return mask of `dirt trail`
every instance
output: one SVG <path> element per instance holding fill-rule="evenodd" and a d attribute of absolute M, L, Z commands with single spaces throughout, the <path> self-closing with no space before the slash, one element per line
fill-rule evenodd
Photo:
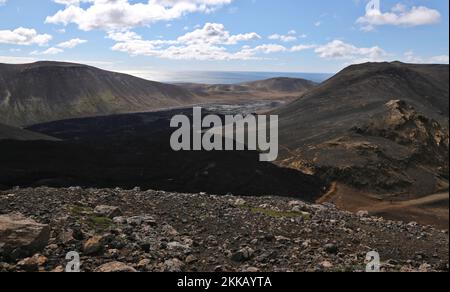
<path fill-rule="evenodd" d="M 373 207 L 368 211 L 375 212 L 383 211 L 411 207 L 422 207 L 426 205 L 434 204 L 438 204 L 440 203 L 444 204 L 449 201 L 449 192 L 445 193 L 441 193 L 427 196 L 422 198 L 399 202 L 389 203 L 391 202 L 383 202 Z"/>
<path fill-rule="evenodd" d="M 321 203 L 329 202 L 334 204 L 341 209 L 353 212 L 363 211 L 368 211 L 371 215 L 383 217 L 387 219 L 404 221 L 406 222 L 415 221 L 422 224 L 431 225 L 445 229 L 449 228 L 449 191 L 414 199 L 401 201 L 391 201 L 381 198 L 377 195 L 360 191 L 340 183 L 333 183 L 329 191 L 316 202 Z"/>

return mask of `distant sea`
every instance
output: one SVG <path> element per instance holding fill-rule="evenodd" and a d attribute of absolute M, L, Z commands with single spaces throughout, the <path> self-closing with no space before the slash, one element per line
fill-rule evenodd
<path fill-rule="evenodd" d="M 228 71 L 224 72 L 216 71 L 182 71 L 178 72 L 160 72 L 153 74 L 146 74 L 142 76 L 144 74 L 134 74 L 147 79 L 160 82 L 169 83 L 192 83 L 215 84 L 234 84 L 261 80 L 278 77 L 301 78 L 320 83 L 331 77 L 334 74 L 320 73 L 296 73 L 288 72 L 290 73 L 282 72 L 236 72 Z"/>

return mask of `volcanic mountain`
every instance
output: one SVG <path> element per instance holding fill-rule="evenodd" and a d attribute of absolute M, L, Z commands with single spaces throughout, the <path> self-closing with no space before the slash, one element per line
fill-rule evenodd
<path fill-rule="evenodd" d="M 315 82 L 308 80 L 297 78 L 292 78 L 281 77 L 277 78 L 273 78 L 265 80 L 245 83 L 241 84 L 254 89 L 263 90 L 284 92 L 303 92 L 312 88 L 317 85 Z"/>
<path fill-rule="evenodd" d="M 349 67 L 310 91 L 294 102 L 275 111 L 280 115 L 280 148 L 284 150 L 279 163 L 318 175 L 330 181 L 337 181 L 362 189 L 384 194 L 399 194 L 424 195 L 448 189 L 449 109 L 449 65 L 419 65 L 394 62 L 392 63 L 368 63 Z"/>
<path fill-rule="evenodd" d="M 0 123 L 18 126 L 28 125 L 55 120 L 131 112 L 139 112 L 162 108 L 191 104 L 195 102 L 195 98 L 190 92 L 177 86 L 153 82 L 128 75 L 110 72 L 84 65 L 68 63 L 50 62 L 37 62 L 37 63 L 18 65 L 0 64 Z"/>
<path fill-rule="evenodd" d="M 177 85 L 158 83 L 123 74 L 111 72 L 80 64 L 53 62 L 35 62 L 37 63 L 18 65 L 0 64 L 0 123 L 16 126 L 24 126 L 58 120 L 137 112 L 142 112 L 209 102 L 263 100 L 274 100 L 295 99 L 316 85 L 314 82 L 302 79 L 284 78 L 275 78 L 261 81 L 231 85 L 181 84 Z"/>
<path fill-rule="evenodd" d="M 210 99 L 229 100 L 234 100 L 265 99 L 269 100 L 280 99 L 296 99 L 309 90 L 318 85 L 315 82 L 304 79 L 279 77 L 280 78 L 275 78 L 258 81 L 236 84 L 215 84 L 211 85 L 205 84 L 178 84 L 182 87 L 190 91 L 194 94 L 200 97 L 209 97 Z"/>

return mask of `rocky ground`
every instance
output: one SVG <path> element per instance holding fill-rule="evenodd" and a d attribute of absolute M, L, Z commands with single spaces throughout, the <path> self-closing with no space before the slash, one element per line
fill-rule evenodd
<path fill-rule="evenodd" d="M 128 271 L 156 272 L 163 271 L 183 272 L 200 271 L 246 271 L 250 272 L 285 271 L 364 271 L 366 254 L 371 251 L 376 251 L 380 254 L 383 271 L 448 271 L 449 232 L 413 223 L 403 223 L 368 217 L 364 211 L 354 214 L 337 210 L 333 205 L 313 205 L 287 198 L 273 197 L 254 197 L 214 196 L 206 194 L 184 194 L 150 191 L 111 189 L 83 189 L 74 187 L 65 189 L 42 188 L 9 190 L 0 192 L 0 271 L 64 271 L 67 262 L 66 255 L 73 250 L 81 255 L 81 271 Z"/>

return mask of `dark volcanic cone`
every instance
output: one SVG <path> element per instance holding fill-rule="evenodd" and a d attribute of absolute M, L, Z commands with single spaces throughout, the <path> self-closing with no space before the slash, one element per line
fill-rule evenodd
<path fill-rule="evenodd" d="M 398 192 L 402 193 L 425 194 L 448 188 L 448 136 L 449 106 L 449 65 L 416 65 L 395 63 L 373 63 L 351 66 L 311 91 L 298 100 L 277 111 L 280 116 L 280 142 L 283 150 L 281 164 L 315 173 L 328 180 L 337 180 L 357 187 L 385 193 Z"/>

